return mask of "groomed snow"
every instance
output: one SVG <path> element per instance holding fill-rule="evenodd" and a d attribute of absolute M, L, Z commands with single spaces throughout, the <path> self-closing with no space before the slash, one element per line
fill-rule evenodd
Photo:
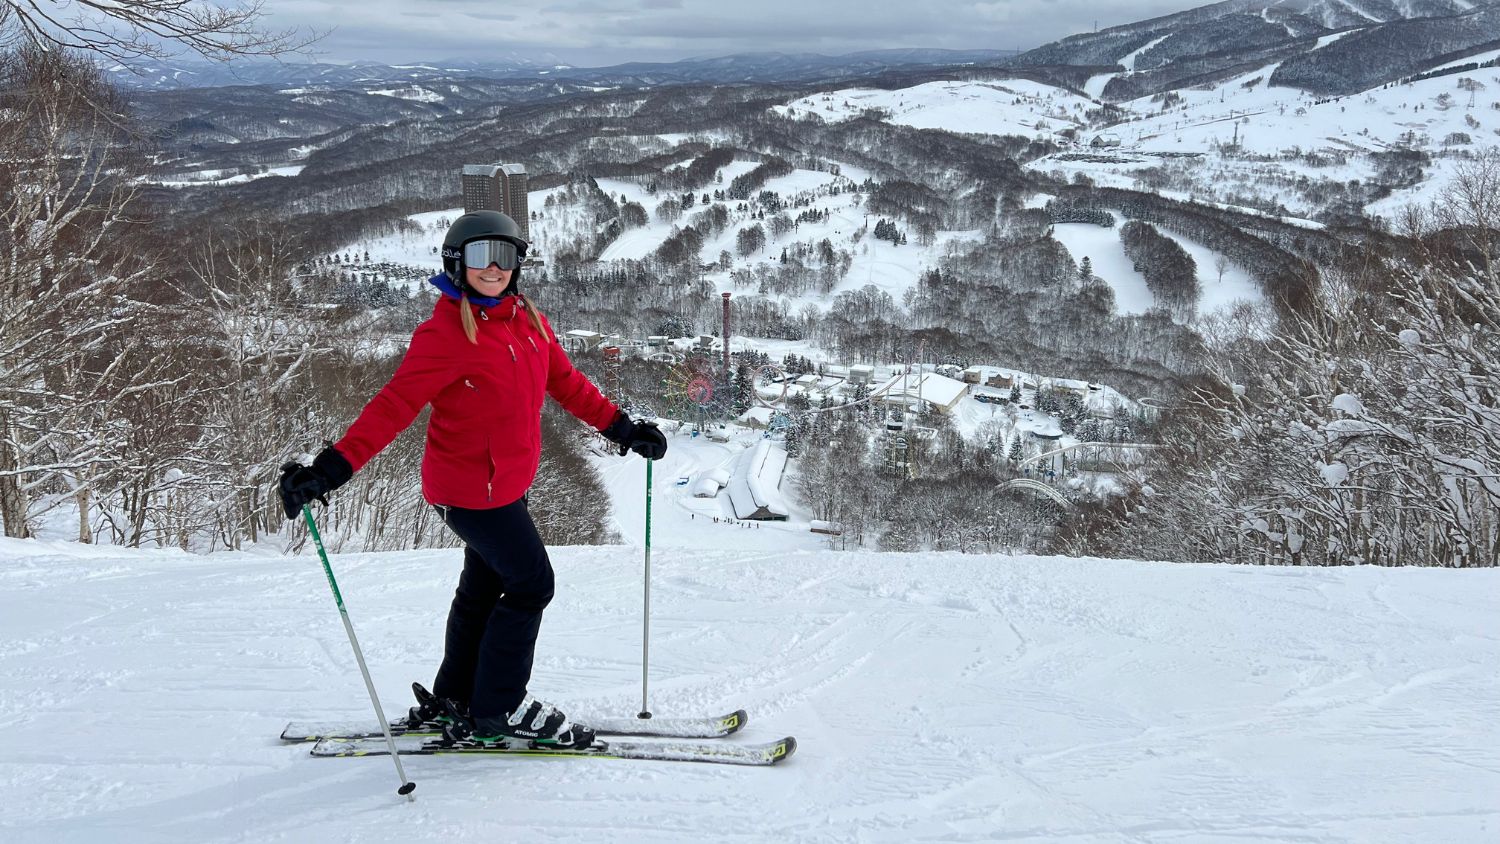
<path fill-rule="evenodd" d="M 695 842 L 719 841 L 1418 842 L 1492 842 L 1500 819 L 1500 571 L 1239 568 L 1055 558 L 796 551 L 686 545 L 665 530 L 654 550 L 651 709 L 660 716 L 749 708 L 745 742 L 796 734 L 799 754 L 777 769 L 738 769 L 686 763 L 406 757 L 417 801 L 400 800 L 390 759 L 315 759 L 275 738 L 289 717 L 369 718 L 368 702 L 320 567 L 310 552 L 192 555 L 0 539 L 0 785 L 0 839 L 12 844 L 127 842 Z M 533 690 L 579 713 L 634 714 L 639 707 L 641 549 L 637 547 L 552 548 L 560 589 L 543 626 Z M 406 707 L 408 682 L 431 679 L 461 554 L 438 551 L 336 556 L 339 581 L 388 713 Z"/>

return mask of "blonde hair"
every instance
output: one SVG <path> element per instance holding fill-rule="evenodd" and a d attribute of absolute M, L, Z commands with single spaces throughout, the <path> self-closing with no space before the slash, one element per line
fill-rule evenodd
<path fill-rule="evenodd" d="M 471 344 L 478 345 L 477 332 L 477 323 L 473 315 L 467 292 L 463 291 L 460 298 L 461 321 L 464 332 Z M 526 309 L 529 319 L 536 330 L 542 337 L 545 343 L 552 339 L 545 327 L 539 310 L 529 298 L 520 294 L 516 294 Z"/>

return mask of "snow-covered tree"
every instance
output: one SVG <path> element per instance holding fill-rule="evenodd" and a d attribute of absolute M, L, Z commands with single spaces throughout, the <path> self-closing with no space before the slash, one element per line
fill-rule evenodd
<path fill-rule="evenodd" d="M 0 278 L 0 515 L 7 536 L 27 537 L 32 504 L 44 493 L 67 493 L 82 505 L 81 539 L 91 532 L 86 520 L 93 482 L 126 457 L 119 452 L 123 428 L 111 408 L 134 379 L 151 379 L 150 355 L 135 356 L 149 341 L 135 329 L 148 310 L 140 285 L 153 271 L 150 246 L 137 240 L 130 215 L 137 191 L 138 164 L 121 144 L 125 119 L 120 101 L 90 62 L 58 53 L 28 49 L 0 57 L 0 89 L 8 119 L 0 123 Z"/>
<path fill-rule="evenodd" d="M 332 421 L 318 411 L 319 385 L 306 383 L 298 375 L 329 347 L 320 341 L 307 311 L 292 297 L 288 277 L 299 256 L 284 230 L 248 226 L 205 234 L 189 264 L 210 317 L 201 324 L 201 338 L 218 386 L 204 408 L 203 435 L 195 450 L 191 473 L 204 479 L 208 498 L 218 503 L 214 517 L 217 534 L 232 548 L 281 524 L 280 504 L 271 493 L 282 462 L 320 449 Z"/>
<path fill-rule="evenodd" d="M 1407 217 L 1407 254 L 1327 268 L 1304 308 L 1267 339 L 1257 342 L 1255 326 L 1220 354 L 1217 376 L 1164 432 L 1171 450 L 1156 461 L 1146 483 L 1155 493 L 1136 492 L 1127 516 L 1112 529 L 1120 551 L 1170 559 L 1312 565 L 1367 563 L 1387 565 L 1487 566 L 1500 564 L 1500 354 L 1500 152 L 1465 161 L 1436 205 Z"/>

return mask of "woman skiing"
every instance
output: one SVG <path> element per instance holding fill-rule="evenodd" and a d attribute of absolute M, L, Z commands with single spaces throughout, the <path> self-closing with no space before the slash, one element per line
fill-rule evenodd
<path fill-rule="evenodd" d="M 542 612 L 553 596 L 554 577 L 548 556 L 527 509 L 526 493 L 538 468 L 541 441 L 540 418 L 544 394 L 621 446 L 654 461 L 666 454 L 666 438 L 653 423 L 630 420 L 570 363 L 545 318 L 519 290 L 520 265 L 528 246 L 514 220 L 493 210 L 462 214 L 446 232 L 442 252 L 444 271 L 429 281 L 442 292 L 431 317 L 417 328 L 399 369 L 363 410 L 343 438 L 320 452 L 310 467 L 288 462 L 283 468 L 279 487 L 288 518 L 295 518 L 304 505 L 337 489 L 407 427 L 426 404 L 432 406 L 422 467 L 423 494 L 465 546 L 464 565 L 448 618 L 443 659 L 432 692 L 447 702 L 461 732 L 478 739 L 522 738 L 549 745 L 582 747 L 592 743 L 593 733 L 527 692 Z"/>

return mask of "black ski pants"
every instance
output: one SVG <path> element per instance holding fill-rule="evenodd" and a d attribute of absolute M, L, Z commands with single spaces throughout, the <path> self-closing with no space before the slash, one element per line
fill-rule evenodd
<path fill-rule="evenodd" d="M 525 498 L 496 509 L 475 510 L 437 506 L 447 525 L 465 544 L 464 566 L 448 617 L 444 656 L 432 689 L 436 695 L 467 703 L 473 717 L 496 717 L 515 710 L 526 695 L 542 613 L 554 595 L 554 575 L 546 550 L 531 518 Z"/>

